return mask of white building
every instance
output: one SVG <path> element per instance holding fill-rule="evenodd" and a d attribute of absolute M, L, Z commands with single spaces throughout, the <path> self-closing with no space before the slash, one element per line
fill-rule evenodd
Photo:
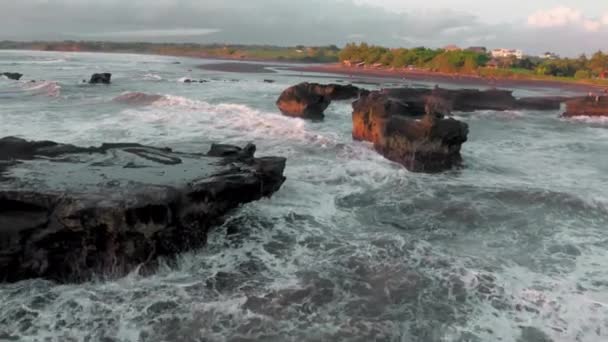
<path fill-rule="evenodd" d="M 554 59 L 558 59 L 559 57 L 560 56 L 555 53 L 549 52 L 547 52 L 540 56 L 540 57 L 544 59 L 549 59 L 553 60 Z"/>
<path fill-rule="evenodd" d="M 523 57 L 523 51 L 518 49 L 506 49 L 502 48 L 500 49 L 495 49 L 491 51 L 491 56 L 494 58 L 504 58 L 515 57 L 518 59 L 522 59 Z"/>

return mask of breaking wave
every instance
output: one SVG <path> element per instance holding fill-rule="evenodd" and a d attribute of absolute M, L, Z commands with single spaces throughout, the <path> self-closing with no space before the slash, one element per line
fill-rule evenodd
<path fill-rule="evenodd" d="M 36 81 L 34 82 L 27 82 L 23 83 L 22 88 L 26 91 L 34 95 L 42 95 L 52 97 L 60 97 L 62 87 L 57 82 L 53 81 Z"/>
<path fill-rule="evenodd" d="M 562 121 L 578 123 L 602 125 L 608 125 L 608 116 L 574 116 L 572 117 L 567 117 L 569 118 L 563 117 L 561 119 Z"/>

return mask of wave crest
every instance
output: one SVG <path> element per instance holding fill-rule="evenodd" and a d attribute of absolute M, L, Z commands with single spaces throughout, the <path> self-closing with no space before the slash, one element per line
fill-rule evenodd
<path fill-rule="evenodd" d="M 37 81 L 33 82 L 23 83 L 23 89 L 35 95 L 43 95 L 51 97 L 56 97 L 60 96 L 61 92 L 61 87 L 58 82 L 52 81 Z"/>

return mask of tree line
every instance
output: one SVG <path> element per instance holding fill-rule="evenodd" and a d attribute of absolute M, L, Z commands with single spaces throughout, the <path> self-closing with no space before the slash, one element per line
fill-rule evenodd
<path fill-rule="evenodd" d="M 505 76 L 521 74 L 544 76 L 569 77 L 570 78 L 587 79 L 599 77 L 603 78 L 608 71 L 608 54 L 599 51 L 588 57 L 584 54 L 576 58 L 544 58 L 529 56 L 519 59 L 514 57 L 502 58 L 491 58 L 489 54 L 474 50 L 457 50 L 431 49 L 423 47 L 390 49 L 376 45 L 349 43 L 340 51 L 338 56 L 341 62 L 361 63 L 393 68 L 414 67 L 434 71 L 448 73 L 460 73 L 486 75 L 501 75 Z"/>

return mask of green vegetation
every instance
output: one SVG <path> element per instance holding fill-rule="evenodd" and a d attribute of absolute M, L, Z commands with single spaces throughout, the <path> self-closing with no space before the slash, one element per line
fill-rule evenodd
<path fill-rule="evenodd" d="M 363 62 L 368 65 L 379 64 L 383 66 L 390 67 L 399 68 L 411 66 L 419 68 L 424 68 L 429 70 L 449 73 L 456 72 L 474 72 L 481 66 L 485 65 L 489 61 L 488 55 L 471 51 L 445 51 L 441 49 L 431 49 L 420 47 L 409 49 L 402 48 L 394 49 L 389 49 L 364 43 L 360 44 L 351 43 L 346 45 L 339 54 L 340 61 L 344 62 L 359 63 Z"/>
<path fill-rule="evenodd" d="M 303 46 L 283 47 L 264 45 L 239 45 L 209 44 L 205 45 L 188 43 L 102 42 L 74 41 L 52 42 L 23 42 L 1 41 L 0 49 L 24 49 L 50 51 L 75 51 L 137 53 L 204 58 L 222 58 L 242 60 L 267 60 L 309 63 L 321 63 L 342 62 L 346 64 L 393 68 L 415 68 L 420 70 L 447 73 L 469 74 L 484 77 L 573 81 L 606 85 L 608 74 L 608 55 L 600 51 L 589 57 L 582 55 L 577 58 L 554 58 L 526 57 L 520 60 L 514 57 L 494 59 L 480 49 L 462 50 L 431 49 L 423 47 L 391 49 L 364 43 L 359 44 L 351 43 L 341 49 L 334 45 L 310 47 Z"/>
<path fill-rule="evenodd" d="M 575 80 L 589 80 L 606 78 L 608 71 L 608 55 L 600 51 L 594 54 L 590 59 L 583 55 L 577 58 L 561 58 L 545 59 L 538 57 L 527 57 L 519 60 L 514 57 L 493 59 L 488 54 L 467 50 L 455 50 L 431 49 L 420 47 L 409 49 L 402 48 L 392 49 L 361 43 L 362 44 L 349 43 L 339 53 L 340 61 L 347 64 L 356 65 L 362 63 L 369 66 L 397 68 L 410 67 L 415 67 L 422 70 L 449 73 L 472 74 L 487 77 L 500 77 Z"/>
<path fill-rule="evenodd" d="M 308 47 L 301 46 L 291 47 L 281 47 L 262 45 L 234 45 L 212 44 L 205 45 L 186 43 L 182 44 L 174 43 L 155 43 L 135 42 L 131 43 L 107 42 L 71 41 L 55 42 L 22 42 L 2 41 L 0 45 L 0 49 L 23 49 L 49 51 L 67 51 L 110 52 L 155 54 L 175 56 L 219 58 L 261 60 L 277 60 L 293 62 L 327 63 L 337 62 L 340 50 L 336 45 L 330 46 Z"/>

